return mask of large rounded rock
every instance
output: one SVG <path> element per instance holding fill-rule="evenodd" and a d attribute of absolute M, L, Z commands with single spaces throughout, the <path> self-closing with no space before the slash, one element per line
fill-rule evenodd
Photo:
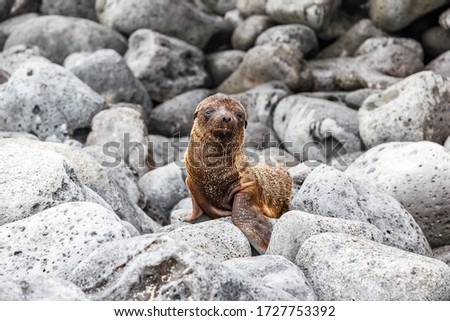
<path fill-rule="evenodd" d="M 411 23 L 418 18 L 435 9 L 447 3 L 447 0 L 433 0 L 425 1 L 421 0 L 403 1 L 375 0 L 370 0 L 370 16 L 376 25 L 385 30 L 393 32 L 398 31 L 409 25 Z"/>
<path fill-rule="evenodd" d="M 76 129 L 87 128 L 95 114 L 107 107 L 102 97 L 95 92 L 71 73 L 62 67 L 55 64 L 35 61 L 26 63 L 14 71 L 9 79 L 0 89 L 0 130 L 11 131 L 21 131 L 32 132 L 43 140 L 52 134 L 60 137 L 73 134 Z"/>
<path fill-rule="evenodd" d="M 450 78 L 450 50 L 449 50 L 437 57 L 428 64 L 426 65 L 425 69 L 430 70 L 437 74 L 439 74 L 448 78 Z"/>
<path fill-rule="evenodd" d="M 303 54 L 296 48 L 289 44 L 279 44 L 278 46 L 264 45 L 251 48 L 245 55 L 242 62 L 237 70 L 231 74 L 219 87 L 217 91 L 228 94 L 239 93 L 270 81 L 275 80 L 281 81 L 294 91 L 304 91 L 309 89 L 312 84 L 311 73 L 306 63 L 303 59 Z"/>
<path fill-rule="evenodd" d="M 245 52 L 240 50 L 225 50 L 210 54 L 206 56 L 206 68 L 210 76 L 211 76 L 212 86 L 218 86 L 229 76 L 238 68 L 243 59 Z"/>
<path fill-rule="evenodd" d="M 240 13 L 245 16 L 258 15 L 264 15 L 265 13 L 265 4 L 266 0 L 237 0 L 236 2 L 236 6 Z"/>
<path fill-rule="evenodd" d="M 271 27 L 274 23 L 269 17 L 262 15 L 252 15 L 242 22 L 234 31 L 231 39 L 233 48 L 246 51 L 253 46 L 257 37 L 265 30 Z"/>
<path fill-rule="evenodd" d="M 206 89 L 197 89 L 188 91 L 174 97 L 164 102 L 153 109 L 150 115 L 149 128 L 149 132 L 152 134 L 156 134 L 171 137 L 175 135 L 185 136 L 189 135 L 193 124 L 193 118 L 194 112 L 198 104 L 204 99 L 211 94 L 211 91 Z"/>
<path fill-rule="evenodd" d="M 292 154 L 301 160 L 320 160 L 323 162 L 329 162 L 334 157 L 350 152 L 359 151 L 361 148 L 361 144 L 358 134 L 357 112 L 340 104 L 322 99 L 308 97 L 301 95 L 291 95 L 281 100 L 278 104 L 273 114 L 273 127 L 280 140 L 284 143 L 284 147 Z"/>
<path fill-rule="evenodd" d="M 440 261 L 387 246 L 359 237 L 335 233 L 325 233 L 309 238 L 301 247 L 296 260 L 297 264 L 304 272 L 320 300 L 330 301 L 335 300 L 342 300 L 346 301 L 361 300 L 365 301 L 374 300 L 378 301 L 395 300 L 404 301 L 413 300 L 441 300 L 448 301 L 450 297 L 450 267 Z"/>
<path fill-rule="evenodd" d="M 253 280 L 268 287 L 285 291 L 293 296 L 297 299 L 302 301 L 317 300 L 317 298 L 309 282 L 301 270 L 292 263 L 281 256 L 273 255 L 260 255 L 262 256 L 243 258 L 237 258 L 226 261 L 223 264 L 241 274 L 245 277 Z"/>
<path fill-rule="evenodd" d="M 450 181 L 450 151 L 440 145 L 430 142 L 405 143 L 397 142 L 380 144 L 366 152 L 352 163 L 345 172 L 349 176 L 369 183 L 377 187 L 381 191 L 394 197 L 410 212 L 422 229 L 432 247 L 436 247 L 450 244 L 450 194 L 448 182 Z"/>
<path fill-rule="evenodd" d="M 36 276 L 19 279 L 16 279 L 5 277 L 0 278 L 0 301 L 79 301 L 87 300 L 87 296 L 83 292 L 83 291 L 72 283 L 58 278 L 46 276 Z"/>
<path fill-rule="evenodd" d="M 104 150 L 108 150 L 108 156 L 114 155 L 119 163 L 115 166 L 129 166 L 138 176 L 142 176 L 149 168 L 148 163 L 147 134 L 147 130 L 140 113 L 132 108 L 126 107 L 116 107 L 99 112 L 93 119 L 91 127 L 92 129 L 87 138 L 86 146 L 94 145 L 103 146 Z"/>
<path fill-rule="evenodd" d="M 425 31 L 422 36 L 421 41 L 424 47 L 425 51 L 430 57 L 434 58 L 447 51 L 450 50 L 450 30 L 447 30 L 439 26 L 435 26 Z"/>
<path fill-rule="evenodd" d="M 87 193 L 70 163 L 59 154 L 49 151 L 30 148 L 25 148 L 19 145 L 10 144 L 0 146 L 0 182 L 2 182 L 2 187 L 0 191 L 0 225 L 20 220 L 54 206 L 64 203 L 76 201 L 84 201 L 87 197 Z"/>
<path fill-rule="evenodd" d="M 125 102 L 139 104 L 144 108 L 144 115 L 148 115 L 151 111 L 152 107 L 152 102 L 145 88 L 139 80 L 135 78 L 133 73 L 120 55 L 115 51 L 111 49 L 103 49 L 95 52 L 80 60 L 74 65 L 66 67 L 85 83 L 98 93 L 109 103 L 116 103 Z"/>
<path fill-rule="evenodd" d="M 284 291 L 266 287 L 245 278 L 230 268 L 226 267 L 218 261 L 207 255 L 191 248 L 185 243 L 163 234 L 153 234 L 105 244 L 95 251 L 76 268 L 71 273 L 70 280 L 89 293 L 92 300 L 225 300 L 289 300 L 294 298 Z"/>
<path fill-rule="evenodd" d="M 203 52 L 197 48 L 182 41 L 147 29 L 140 29 L 133 33 L 129 39 L 129 49 L 125 56 L 125 60 L 134 74 L 143 84 L 152 98 L 158 101 L 162 101 L 177 95 L 188 90 L 200 87 L 204 85 L 207 78 L 207 74 L 204 68 L 204 59 Z"/>
<path fill-rule="evenodd" d="M 369 223 L 330 217 L 318 215 L 314 215 L 299 211 L 291 211 L 283 215 L 274 225 L 270 242 L 266 254 L 273 255 L 280 255 L 286 258 L 293 263 L 300 248 L 307 239 L 314 235 L 328 232 L 341 233 L 359 236 L 372 240 L 376 242 L 381 242 L 383 237 L 381 231 L 373 225 Z"/>
<path fill-rule="evenodd" d="M 326 1 L 304 0 L 266 0 L 266 11 L 268 15 L 272 17 L 275 21 L 286 24 L 287 23 L 291 23 L 307 25 L 315 30 L 320 30 L 327 26 L 336 10 L 340 4 L 340 1 Z"/>
<path fill-rule="evenodd" d="M 269 28 L 259 35 L 255 43 L 257 46 L 264 45 L 271 45 L 275 46 L 282 43 L 287 43 L 293 45 L 307 57 L 312 56 L 318 49 L 318 42 L 316 34 L 310 27 L 299 24 L 291 24 L 289 25 L 282 25 Z"/>
<path fill-rule="evenodd" d="M 103 243 L 130 237 L 130 224 L 126 225 L 117 217 L 115 213 L 97 204 L 84 202 L 62 204 L 46 210 L 26 219 L 0 226 L 0 243 L 4 249 L 0 252 L 0 265 L 2 274 L 17 278 L 29 276 L 46 274 L 60 277 L 65 279 L 72 270 L 86 257 Z"/>
<path fill-rule="evenodd" d="M 145 198 L 145 205 L 144 209 L 148 215 L 160 223 L 165 224 L 169 223 L 170 219 L 170 211 L 180 200 L 190 195 L 185 184 L 185 175 L 181 168 L 176 163 L 172 163 L 163 167 L 157 168 L 147 173 L 141 177 L 138 183 L 140 189 L 143 193 Z"/>
<path fill-rule="evenodd" d="M 107 27 L 89 20 L 80 18 L 48 15 L 50 16 L 43 16 L 32 19 L 23 24 L 19 25 L 8 38 L 5 44 L 5 49 L 20 44 L 24 44 L 30 46 L 38 46 L 41 50 L 41 54 L 55 63 L 62 64 L 65 58 L 71 53 L 85 51 L 89 52 L 104 48 L 111 48 L 122 54 L 126 51 L 127 47 L 126 40 L 122 35 Z"/>
<path fill-rule="evenodd" d="M 221 17 L 204 11 L 195 1 L 173 0 L 169 2 L 165 0 L 96 0 L 96 6 L 97 16 L 102 23 L 128 35 L 139 29 L 149 29 L 178 38 L 198 47 L 203 47 L 214 34 L 227 31 L 232 27 Z"/>
<path fill-rule="evenodd" d="M 210 255 L 220 261 L 224 261 L 235 258 L 251 256 L 251 249 L 250 244 L 244 234 L 233 224 L 224 220 L 219 219 L 195 224 L 187 224 L 176 229 L 169 233 L 174 238 L 185 242 L 191 247 Z"/>
<path fill-rule="evenodd" d="M 392 141 L 415 141 L 428 140 L 443 144 L 450 133 L 450 80 L 440 75 L 429 71 L 413 75 L 390 87 L 380 94 L 373 95 L 366 99 L 358 112 L 360 135 L 365 145 L 369 148 L 382 143 Z"/>
<path fill-rule="evenodd" d="M 295 200 L 294 208 L 310 213 L 326 216 L 371 223 L 382 232 L 382 242 L 387 245 L 397 247 L 401 249 L 423 255 L 431 255 L 431 249 L 421 229 L 414 219 L 397 200 L 387 194 L 377 191 L 377 189 L 361 180 L 352 179 L 340 171 L 322 164 L 309 174 L 303 183 L 297 195 L 293 196 Z"/>
<path fill-rule="evenodd" d="M 136 204 L 131 202 L 127 195 L 127 191 L 121 189 L 121 184 L 115 181 L 114 176 L 108 174 L 115 169 L 114 164 L 109 161 L 104 161 L 100 164 L 91 156 L 80 149 L 76 149 L 64 144 L 54 143 L 45 143 L 36 141 L 21 139 L 6 139 L 0 141 L 0 146 L 17 145 L 17 148 L 32 148 L 38 150 L 43 150 L 52 151 L 62 155 L 73 167 L 77 176 L 86 187 L 91 189 L 100 196 L 115 213 L 122 219 L 132 224 L 140 233 L 153 233 L 161 227 L 145 214 Z"/>
<path fill-rule="evenodd" d="M 187 149 L 188 145 L 189 137 L 185 136 L 181 137 L 177 135 L 170 137 L 163 136 L 159 135 L 149 135 L 147 138 L 149 150 L 149 162 L 152 168 L 157 168 L 162 167 L 173 162 L 181 167 L 184 167 L 184 155 Z"/>
<path fill-rule="evenodd" d="M 54 15 L 71 16 L 89 19 L 92 20 L 97 20 L 95 9 L 96 0 L 80 0 L 76 1 L 54 0 L 42 0 L 42 3 L 40 7 L 40 12 L 45 15 Z"/>

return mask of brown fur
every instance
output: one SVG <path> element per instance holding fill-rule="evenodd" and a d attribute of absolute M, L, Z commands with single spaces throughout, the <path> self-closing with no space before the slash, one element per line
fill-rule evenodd
<path fill-rule="evenodd" d="M 258 251 L 264 252 L 270 239 L 271 229 L 271 223 L 267 218 L 277 218 L 287 211 L 291 195 L 292 180 L 285 169 L 261 164 L 252 167 L 243 153 L 244 131 L 247 121 L 246 111 L 239 101 L 228 96 L 218 94 L 207 98 L 198 105 L 194 115 L 195 119 L 185 160 L 188 175 L 186 182 L 191 194 L 193 206 L 193 213 L 184 220 L 193 220 L 204 214 L 214 218 L 231 216 L 233 223 L 241 229 Z"/>

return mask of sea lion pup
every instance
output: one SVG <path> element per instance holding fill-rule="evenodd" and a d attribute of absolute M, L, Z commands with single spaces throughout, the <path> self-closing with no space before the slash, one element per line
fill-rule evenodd
<path fill-rule="evenodd" d="M 194 114 L 194 122 L 187 151 L 185 155 L 185 160 L 187 175 L 186 183 L 190 191 L 193 207 L 192 214 L 185 218 L 185 221 L 191 221 L 204 214 L 214 218 L 231 216 L 233 224 L 237 226 L 246 236 L 255 249 L 260 253 L 265 253 L 271 236 L 272 224 L 268 218 L 277 218 L 287 211 L 291 196 L 292 179 L 285 169 L 262 164 L 251 166 L 243 152 L 244 136 L 244 129 L 247 124 L 247 114 L 245 109 L 237 99 L 221 94 L 216 94 L 205 99 L 198 105 Z"/>

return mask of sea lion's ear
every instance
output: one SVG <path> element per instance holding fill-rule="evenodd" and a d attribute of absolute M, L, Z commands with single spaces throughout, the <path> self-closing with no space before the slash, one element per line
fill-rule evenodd
<path fill-rule="evenodd" d="M 248 128 L 247 127 L 248 122 L 246 121 L 245 120 L 244 128 Z"/>
<path fill-rule="evenodd" d="M 197 116 L 198 112 L 199 111 L 195 111 L 194 115 L 193 116 L 194 121 L 195 120 Z"/>

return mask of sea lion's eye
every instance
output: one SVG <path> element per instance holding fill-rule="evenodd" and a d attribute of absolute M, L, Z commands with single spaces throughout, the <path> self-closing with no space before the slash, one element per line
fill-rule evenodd
<path fill-rule="evenodd" d="M 237 119 L 240 121 L 244 120 L 244 114 L 240 112 L 237 112 L 236 115 Z"/>
<path fill-rule="evenodd" d="M 205 112 L 205 116 L 206 118 L 210 118 L 214 111 L 212 108 L 208 108 Z"/>

